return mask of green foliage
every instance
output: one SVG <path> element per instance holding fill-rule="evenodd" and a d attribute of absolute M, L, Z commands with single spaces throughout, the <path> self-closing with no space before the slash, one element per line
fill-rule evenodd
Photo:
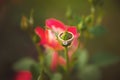
<path fill-rule="evenodd" d="M 95 26 L 90 28 L 89 31 L 89 32 L 95 36 L 99 36 L 105 33 L 106 32 L 105 28 L 101 25 L 97 25 Z"/>
<path fill-rule="evenodd" d="M 94 65 L 101 67 L 107 66 L 111 64 L 113 64 L 119 61 L 120 61 L 120 57 L 117 56 L 112 54 L 104 53 L 105 52 L 101 53 L 97 53 L 92 56 L 90 61 L 94 63 L 92 64 L 96 64 Z"/>
<path fill-rule="evenodd" d="M 81 70 L 87 66 L 88 60 L 88 53 L 86 49 L 82 49 L 84 50 L 78 50 L 75 56 L 76 56 L 78 60 L 77 61 L 78 66 L 80 69 Z"/>
<path fill-rule="evenodd" d="M 21 24 L 21 29 L 27 31 L 31 30 L 31 28 L 33 28 L 34 21 L 33 18 L 33 10 L 32 8 L 29 18 L 28 17 L 24 15 L 22 16 L 20 26 Z"/>
<path fill-rule="evenodd" d="M 32 76 L 33 79 L 31 80 L 37 80 L 38 78 L 38 76 L 40 76 L 41 69 L 41 65 L 39 64 L 36 64 L 32 65 L 30 70 L 32 73 L 33 78 Z"/>
<path fill-rule="evenodd" d="M 77 61 L 77 65 L 79 65 L 75 68 L 78 68 L 78 74 L 81 74 L 79 75 L 81 80 L 100 80 L 101 76 L 101 74 L 100 67 L 104 67 L 117 62 L 120 61 L 120 57 L 116 56 L 112 54 L 104 53 L 98 53 L 94 54 L 90 59 L 88 56 L 89 55 L 86 49 L 80 49 L 82 50 L 78 50 L 74 56 L 75 57 L 76 56 L 78 60 Z M 90 63 L 91 62 L 93 63 Z"/>
<path fill-rule="evenodd" d="M 94 6 L 103 6 L 104 2 L 104 0 L 87 0 Z"/>
<path fill-rule="evenodd" d="M 98 67 L 94 65 L 88 65 L 90 66 L 86 66 L 83 70 L 81 70 L 80 76 L 81 80 L 100 80 L 101 74 L 101 73 Z"/>
<path fill-rule="evenodd" d="M 70 19 L 72 18 L 72 10 L 70 6 L 67 7 L 66 16 L 69 20 Z"/>
<path fill-rule="evenodd" d="M 62 75 L 59 73 L 55 73 L 52 78 L 51 80 L 62 80 Z"/>
<path fill-rule="evenodd" d="M 83 31 L 87 29 L 87 26 L 83 20 L 82 19 L 78 25 L 78 30 Z"/>
<path fill-rule="evenodd" d="M 33 35 L 33 36 L 32 40 L 36 43 L 38 43 L 40 41 L 40 37 L 37 35 Z"/>
<path fill-rule="evenodd" d="M 43 71 L 38 77 L 35 77 L 37 78 L 33 80 L 50 80 L 48 75 Z"/>
<path fill-rule="evenodd" d="M 77 15 L 73 14 L 73 19 L 71 19 L 75 21 L 72 21 L 72 25 L 77 25 L 84 19 L 82 17 Z"/>
<path fill-rule="evenodd" d="M 51 54 L 49 50 L 49 54 L 46 54 L 45 59 L 46 66 L 47 66 L 48 68 L 51 63 L 52 54 Z"/>
<path fill-rule="evenodd" d="M 33 75 L 32 80 L 49 80 L 50 76 L 51 78 L 51 73 L 50 73 L 48 68 L 42 63 L 43 64 L 39 63 L 41 64 L 36 64 L 32 65 L 30 70 L 32 73 L 32 77 Z"/>
<path fill-rule="evenodd" d="M 24 58 L 22 59 L 21 59 L 18 61 L 13 65 L 13 69 L 17 71 L 22 70 L 30 70 L 32 65 L 36 64 L 36 63 L 33 59 L 29 58 Z"/>

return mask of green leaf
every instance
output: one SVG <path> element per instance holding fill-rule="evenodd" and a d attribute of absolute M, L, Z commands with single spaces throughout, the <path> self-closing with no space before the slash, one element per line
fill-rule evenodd
<path fill-rule="evenodd" d="M 73 26 L 74 25 L 77 25 L 81 22 L 83 22 L 83 18 L 80 16 L 74 14 L 73 16 L 74 22 Z"/>
<path fill-rule="evenodd" d="M 80 78 L 83 80 L 100 80 L 101 76 L 101 73 L 98 67 L 94 65 L 88 65 L 90 66 L 86 66 L 81 72 Z"/>
<path fill-rule="evenodd" d="M 87 65 L 88 61 L 88 53 L 86 49 L 82 49 L 84 50 L 79 50 L 77 53 L 78 60 L 77 63 L 80 68 L 81 69 L 82 69 Z"/>
<path fill-rule="evenodd" d="M 108 66 L 109 65 L 117 62 L 120 61 L 120 57 L 119 57 L 115 55 L 101 52 L 102 53 L 97 53 L 92 56 L 91 59 L 91 63 L 92 61 L 95 65 L 100 66 Z"/>
<path fill-rule="evenodd" d="M 49 71 L 49 69 L 44 65 L 43 67 L 43 64 L 36 64 L 31 67 L 32 76 L 32 80 L 49 80 L 49 79 L 51 76 L 52 75 Z"/>
<path fill-rule="evenodd" d="M 105 28 L 101 25 L 96 25 L 98 26 L 94 26 L 89 29 L 89 32 L 95 36 L 98 36 L 102 35 L 106 32 Z"/>
<path fill-rule="evenodd" d="M 30 58 L 24 58 L 22 59 L 21 59 L 18 61 L 13 65 L 13 69 L 17 71 L 22 70 L 30 70 L 31 66 L 37 63 L 32 59 Z"/>
<path fill-rule="evenodd" d="M 77 25 L 78 30 L 83 31 L 87 29 L 87 25 L 83 22 L 85 21 L 81 21 L 78 25 L 78 27 Z"/>
<path fill-rule="evenodd" d="M 62 80 L 62 75 L 59 73 L 55 73 L 52 78 L 51 80 Z"/>
<path fill-rule="evenodd" d="M 30 70 L 32 73 L 33 78 L 32 76 L 33 79 L 31 80 L 37 80 L 40 75 L 41 71 L 41 67 L 40 64 L 36 64 L 32 65 Z"/>
<path fill-rule="evenodd" d="M 92 15 L 90 15 L 85 18 L 85 23 L 88 24 L 92 23 L 93 22 L 93 18 Z"/>
<path fill-rule="evenodd" d="M 42 73 L 35 79 L 32 80 L 50 80 L 50 78 L 43 70 Z"/>

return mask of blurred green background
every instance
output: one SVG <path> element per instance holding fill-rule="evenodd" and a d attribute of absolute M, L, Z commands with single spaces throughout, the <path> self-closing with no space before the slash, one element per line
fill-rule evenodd
<path fill-rule="evenodd" d="M 71 7 L 74 13 L 80 16 L 84 15 L 88 15 L 90 11 L 90 6 L 87 0 L 0 0 L 0 37 L 1 35 L 0 42 L 0 80 L 12 80 L 13 71 L 12 70 L 12 66 L 14 62 L 23 57 L 30 56 L 28 57 L 33 57 L 35 60 L 37 57 L 37 53 L 33 44 L 30 38 L 27 33 L 26 33 L 20 29 L 20 25 L 21 17 L 24 15 L 28 17 L 29 17 L 31 9 L 34 9 L 34 15 L 33 13 L 34 19 L 34 26 L 38 26 L 39 25 L 44 26 L 44 23 L 47 18 L 49 18 L 53 17 L 58 19 L 66 23 L 66 19 L 67 20 L 65 16 L 66 10 L 68 6 L 72 6 Z M 120 35 L 119 37 L 120 31 L 119 32 L 120 28 L 120 0 L 105 0 L 103 8 L 104 12 L 104 15 L 102 23 L 105 27 L 107 30 L 107 32 L 103 36 L 90 40 L 88 45 L 87 47 L 90 52 L 90 54 L 93 54 L 95 52 L 102 51 L 106 51 L 116 55 L 120 56 Z M 120 63 L 118 63 L 108 67 L 102 68 L 101 67 L 102 75 L 102 80 L 120 80 Z"/>

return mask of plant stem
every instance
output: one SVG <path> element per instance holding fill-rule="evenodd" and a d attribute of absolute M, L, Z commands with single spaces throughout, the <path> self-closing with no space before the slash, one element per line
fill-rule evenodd
<path fill-rule="evenodd" d="M 67 79 L 69 76 L 69 66 L 70 68 L 69 64 L 69 60 L 68 49 L 69 48 L 65 47 L 65 51 L 66 63 L 67 75 Z"/>
<path fill-rule="evenodd" d="M 36 44 L 36 48 L 39 55 L 39 59 L 41 67 L 40 77 L 39 80 L 43 80 L 44 76 L 43 71 L 44 73 L 44 56 L 45 55 L 41 54 L 41 50 L 39 46 L 37 45 Z"/>
<path fill-rule="evenodd" d="M 43 80 L 44 74 L 43 75 L 44 69 L 44 55 L 41 53 L 43 53 L 40 47 L 40 46 L 37 45 L 35 40 L 34 39 L 34 35 L 36 34 L 34 34 L 32 25 L 31 25 L 28 31 L 28 33 L 35 47 L 38 54 L 39 61 L 41 66 L 40 76 L 39 80 Z M 32 15 L 33 11 L 32 13 L 31 11 L 31 17 Z M 37 78 L 37 80 L 38 80 L 38 79 Z"/>
<path fill-rule="evenodd" d="M 38 56 L 41 67 L 40 75 L 39 80 L 43 80 L 43 75 L 44 77 L 43 73 L 44 69 L 44 55 L 43 55 L 41 50 L 39 46 L 34 42 L 33 37 L 32 38 L 33 44 L 34 44 L 36 49 L 38 53 L 39 58 Z M 37 78 L 37 80 L 38 80 L 38 79 Z"/>

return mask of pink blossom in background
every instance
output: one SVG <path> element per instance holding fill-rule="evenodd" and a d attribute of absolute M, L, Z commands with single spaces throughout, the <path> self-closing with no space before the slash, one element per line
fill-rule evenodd
<path fill-rule="evenodd" d="M 32 80 L 32 73 L 29 71 L 20 71 L 18 72 L 17 72 L 14 78 L 14 80 Z"/>

